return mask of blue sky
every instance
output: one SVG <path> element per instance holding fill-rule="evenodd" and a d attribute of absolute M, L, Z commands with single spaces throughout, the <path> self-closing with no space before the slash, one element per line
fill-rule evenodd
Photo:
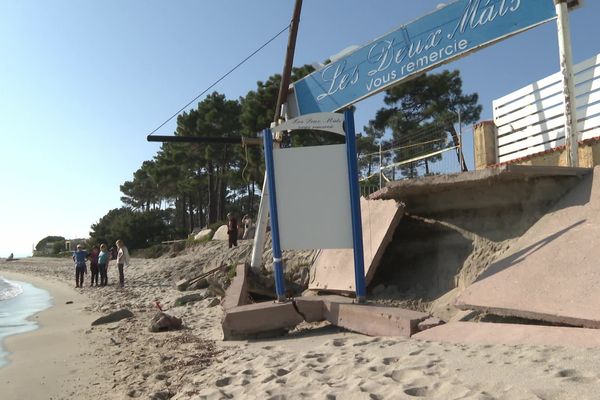
<path fill-rule="evenodd" d="M 29 254 L 33 244 L 48 235 L 87 237 L 91 226 L 109 210 L 121 206 L 119 185 L 128 180 L 143 161 L 153 157 L 160 145 L 146 142 L 146 135 L 288 23 L 293 10 L 294 0 L 161 1 L 155 0 L 55 1 L 0 0 L 0 137 L 2 141 L 0 164 L 0 257 Z M 341 0 L 304 0 L 295 58 L 295 66 L 322 61 L 351 45 L 362 45 L 435 9 L 441 1 Z M 449 64 L 442 68 L 461 69 L 465 93 L 478 92 L 484 109 L 482 119 L 491 119 L 492 100 L 557 71 L 559 67 L 556 22 L 551 22 Z M 232 99 L 237 99 L 256 87 L 256 82 L 282 70 L 287 38 L 286 33 L 213 89 Z M 600 52 L 600 1 L 589 0 L 571 15 L 574 62 L 580 62 Z M 359 131 L 382 105 L 381 95 L 357 103 L 356 126 Z M 159 134 L 172 134 L 175 125 L 173 121 L 160 130 Z"/>

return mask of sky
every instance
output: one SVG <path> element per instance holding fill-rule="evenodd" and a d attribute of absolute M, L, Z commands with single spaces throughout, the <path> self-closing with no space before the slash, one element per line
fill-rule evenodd
<path fill-rule="evenodd" d="M 91 226 L 110 210 L 121 206 L 119 186 L 159 150 L 160 143 L 147 143 L 146 136 L 184 105 L 288 24 L 294 7 L 294 0 L 231 0 L 211 1 L 189 0 L 164 1 L 154 0 L 52 0 L 0 0 L 0 257 L 30 255 L 32 246 L 47 235 L 59 235 L 68 238 L 88 237 Z M 295 66 L 321 62 L 351 45 L 362 45 L 436 9 L 441 1 L 419 0 L 304 0 L 294 62 Z M 492 119 L 491 101 L 559 70 L 556 22 L 552 21 L 441 67 L 461 70 L 464 93 L 478 92 L 483 107 L 482 120 Z M 235 100 L 256 88 L 256 83 L 282 71 L 287 42 L 287 31 L 213 89 Z M 581 8 L 573 11 L 570 16 L 573 56 L 575 64 L 600 53 L 600 0 L 587 0 Z M 358 132 L 383 104 L 381 94 L 356 103 L 355 124 Z M 466 159 L 472 164 L 472 137 L 466 136 L 465 143 Z M 173 134 L 175 123 L 174 119 L 156 133 L 167 135 Z"/>

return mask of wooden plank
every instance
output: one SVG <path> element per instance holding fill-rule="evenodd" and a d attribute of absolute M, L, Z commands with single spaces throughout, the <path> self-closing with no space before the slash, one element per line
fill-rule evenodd
<path fill-rule="evenodd" d="M 561 93 L 556 93 L 556 94 L 541 101 L 537 101 L 512 112 L 501 117 L 495 118 L 494 121 L 497 127 L 502 127 L 506 125 L 514 123 L 531 115 L 542 113 L 547 109 L 563 104 L 563 97 Z"/>
<path fill-rule="evenodd" d="M 562 126 L 560 128 L 537 135 L 528 137 L 524 140 L 517 142 L 509 144 L 499 148 L 499 154 L 504 155 L 508 154 L 525 149 L 531 148 L 546 143 L 550 141 L 554 141 L 558 139 L 564 138 L 564 130 Z"/>
<path fill-rule="evenodd" d="M 507 105 L 499 110 L 494 109 L 494 121 L 497 126 L 501 126 L 513 120 L 516 120 L 522 117 L 522 109 L 529 107 L 538 108 L 539 101 L 546 101 L 555 96 L 562 102 L 562 82 L 557 83 L 523 97 L 516 101 Z M 585 72 L 582 80 L 576 80 L 575 95 L 579 104 L 580 98 L 584 98 L 589 93 L 600 89 L 600 65 L 594 71 L 590 70 Z"/>
<path fill-rule="evenodd" d="M 557 72 L 522 88 L 497 99 L 493 101 L 493 110 L 502 108 L 502 106 L 512 102 L 534 91 L 542 89 L 556 82 L 562 82 L 561 72 Z M 600 54 L 597 55 L 574 66 L 575 81 L 576 85 L 578 81 L 577 75 L 593 67 L 596 67 L 600 65 Z"/>
<path fill-rule="evenodd" d="M 558 140 L 541 145 L 531 148 L 525 149 L 521 151 L 500 157 L 499 158 L 499 162 L 505 162 L 524 157 L 539 153 L 564 145 L 564 138 Z"/>
<path fill-rule="evenodd" d="M 563 108 L 562 104 L 561 104 L 521 119 L 510 124 L 498 128 L 498 135 L 500 136 L 508 134 L 512 132 L 517 131 L 532 125 L 543 123 L 547 120 L 563 115 Z"/>
<path fill-rule="evenodd" d="M 544 123 L 528 126 L 517 131 L 498 137 L 498 146 L 501 147 L 511 143 L 517 142 L 524 139 L 528 136 L 534 136 L 545 132 L 551 130 L 564 127 L 564 117 L 562 115 L 558 117 L 553 119 L 547 120 Z"/>

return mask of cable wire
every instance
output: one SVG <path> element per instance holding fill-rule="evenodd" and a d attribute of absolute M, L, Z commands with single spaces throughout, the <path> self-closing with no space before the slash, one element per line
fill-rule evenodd
<path fill-rule="evenodd" d="M 152 135 L 187 108 L 190 105 L 200 98 L 203 95 L 233 72 L 243 64 L 272 42 L 284 32 L 289 29 L 291 23 L 284 28 L 254 51 L 240 62 L 207 88 L 181 108 L 161 124 L 151 132 L 148 136 Z"/>

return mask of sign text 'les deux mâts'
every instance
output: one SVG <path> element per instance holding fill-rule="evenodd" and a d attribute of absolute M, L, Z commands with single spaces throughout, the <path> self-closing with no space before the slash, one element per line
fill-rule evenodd
<path fill-rule="evenodd" d="M 555 8 L 552 0 L 457 0 L 382 37 L 294 83 L 298 115 L 335 111 L 410 78 L 458 57 L 555 18 Z"/>

